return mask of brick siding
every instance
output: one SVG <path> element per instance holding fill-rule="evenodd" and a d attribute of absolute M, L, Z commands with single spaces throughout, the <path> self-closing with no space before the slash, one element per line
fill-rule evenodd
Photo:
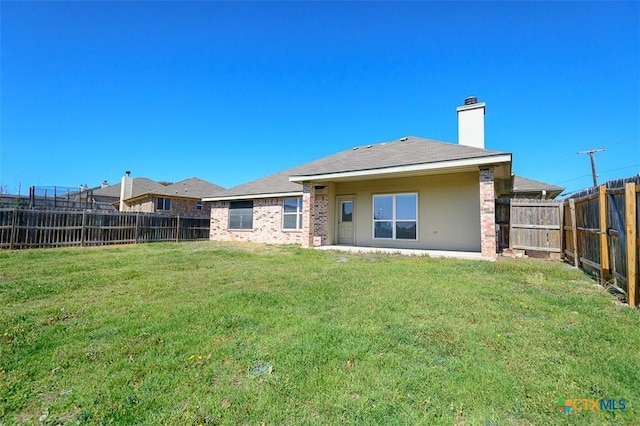
<path fill-rule="evenodd" d="M 492 169 L 481 169 L 479 177 L 480 195 L 481 242 L 481 256 L 487 258 L 497 258 L 495 219 L 495 196 L 494 175 Z"/>
<path fill-rule="evenodd" d="M 198 202 L 180 199 L 171 199 L 171 210 L 156 210 L 158 197 L 141 199 L 132 204 L 125 203 L 126 207 L 125 211 L 152 213 L 171 215 L 178 215 L 188 217 L 206 217 L 210 216 L 210 207 L 209 203 L 204 203 L 201 211 L 196 208 Z"/>
<path fill-rule="evenodd" d="M 229 217 L 229 201 L 221 201 L 211 203 L 211 213 L 210 240 L 215 241 L 241 241 L 265 243 L 297 244 L 301 244 L 302 234 L 301 230 L 282 230 L 282 224 L 283 198 L 272 198 L 270 199 L 258 199 L 254 200 L 253 214 L 253 229 L 249 230 L 232 230 L 228 229 Z"/>
<path fill-rule="evenodd" d="M 314 205 L 314 246 L 327 245 L 328 223 L 329 218 L 328 213 L 329 199 L 327 195 L 316 195 Z"/>
<path fill-rule="evenodd" d="M 240 241 L 279 244 L 298 244 L 303 245 L 305 230 L 282 230 L 283 198 L 270 198 L 268 199 L 255 199 L 253 210 L 253 228 L 249 230 L 228 230 L 229 216 L 229 201 L 211 202 L 211 210 L 210 241 Z M 309 244 L 318 245 L 326 243 L 327 225 L 328 198 L 325 194 L 314 198 L 313 234 L 309 236 L 311 240 Z"/>
<path fill-rule="evenodd" d="M 315 218 L 314 214 L 315 200 L 315 187 L 308 182 L 303 184 L 303 192 L 302 201 L 303 209 L 302 228 L 301 243 L 302 247 L 314 247 L 314 237 L 313 233 L 315 228 Z"/>

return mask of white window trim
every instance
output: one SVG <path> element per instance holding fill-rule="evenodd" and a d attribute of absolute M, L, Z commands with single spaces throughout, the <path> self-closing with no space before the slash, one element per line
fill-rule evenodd
<path fill-rule="evenodd" d="M 282 231 L 298 231 L 302 229 L 303 213 L 303 204 L 302 197 L 289 197 L 282 200 Z M 293 199 L 297 200 L 296 212 L 285 212 L 284 202 L 289 199 Z M 291 216 L 296 215 L 296 228 L 285 228 L 285 216 Z"/>
<path fill-rule="evenodd" d="M 419 241 L 419 224 L 418 217 L 419 201 L 417 192 L 409 192 L 405 193 L 373 194 L 372 199 L 372 239 L 377 240 L 402 241 Z M 415 220 L 399 219 L 396 218 L 396 196 L 414 195 L 416 200 L 415 222 L 416 222 L 416 239 L 406 239 L 402 238 L 398 239 L 396 235 L 396 222 L 411 222 Z M 392 196 L 392 219 L 375 219 L 375 197 L 387 197 Z M 375 237 L 375 222 L 392 222 L 392 238 L 380 237 Z"/>

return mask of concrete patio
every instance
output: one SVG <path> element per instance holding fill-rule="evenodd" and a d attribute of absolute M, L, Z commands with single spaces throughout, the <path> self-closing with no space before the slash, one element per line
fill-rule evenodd
<path fill-rule="evenodd" d="M 471 260 L 495 260 L 491 259 L 483 258 L 480 252 L 448 251 L 436 250 L 403 249 L 393 248 L 362 247 L 360 246 L 333 245 L 329 245 L 325 246 L 318 246 L 314 249 L 325 250 L 332 250 L 359 253 L 374 253 L 397 254 L 411 256 L 427 256 L 433 258 L 451 258 Z"/>

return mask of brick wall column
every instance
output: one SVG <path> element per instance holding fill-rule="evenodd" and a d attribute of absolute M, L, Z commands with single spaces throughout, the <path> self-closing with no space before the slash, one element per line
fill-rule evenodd
<path fill-rule="evenodd" d="M 495 259 L 497 255 L 495 223 L 495 190 L 493 169 L 481 169 L 479 175 L 480 218 L 481 224 L 481 257 Z"/>
<path fill-rule="evenodd" d="M 314 239 L 315 217 L 314 213 L 315 197 L 315 188 L 313 184 L 306 181 L 303 185 L 302 208 L 303 206 L 302 228 L 301 245 L 306 248 L 314 246 Z"/>
<path fill-rule="evenodd" d="M 327 241 L 328 225 L 328 195 L 321 195 L 315 194 L 314 217 L 314 246 L 326 245 Z"/>

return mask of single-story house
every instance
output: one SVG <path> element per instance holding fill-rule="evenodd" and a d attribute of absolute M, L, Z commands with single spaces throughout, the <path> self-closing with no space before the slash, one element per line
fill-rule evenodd
<path fill-rule="evenodd" d="M 210 215 L 209 206 L 202 202 L 202 197 L 225 191 L 222 187 L 195 177 L 183 180 L 169 185 L 165 185 L 143 177 L 132 178 L 128 171 L 119 184 L 107 186 L 93 191 L 94 199 L 99 198 L 103 199 L 110 198 L 113 206 L 120 211 L 126 211 L 207 217 Z"/>
<path fill-rule="evenodd" d="M 108 185 L 105 180 L 101 186 L 92 190 L 93 200 L 100 203 L 110 203 L 116 210 L 119 203 L 122 187 L 121 183 L 110 185 Z M 144 177 L 138 177 L 134 178 L 131 178 L 131 194 L 136 197 L 159 189 L 163 186 L 160 183 Z"/>
<path fill-rule="evenodd" d="M 211 204 L 210 240 L 300 244 L 304 247 L 328 245 L 351 245 L 361 247 L 479 252 L 485 258 L 496 258 L 495 198 L 512 193 L 512 153 L 484 149 L 484 125 L 485 105 L 473 97 L 466 99 L 464 105 L 457 108 L 460 141 L 456 144 L 409 136 L 386 142 L 355 147 L 315 161 L 207 196 L 202 200 Z"/>
<path fill-rule="evenodd" d="M 549 184 L 517 175 L 513 176 L 512 191 L 508 198 L 543 199 L 554 199 L 560 195 L 564 191 L 564 187 Z"/>

